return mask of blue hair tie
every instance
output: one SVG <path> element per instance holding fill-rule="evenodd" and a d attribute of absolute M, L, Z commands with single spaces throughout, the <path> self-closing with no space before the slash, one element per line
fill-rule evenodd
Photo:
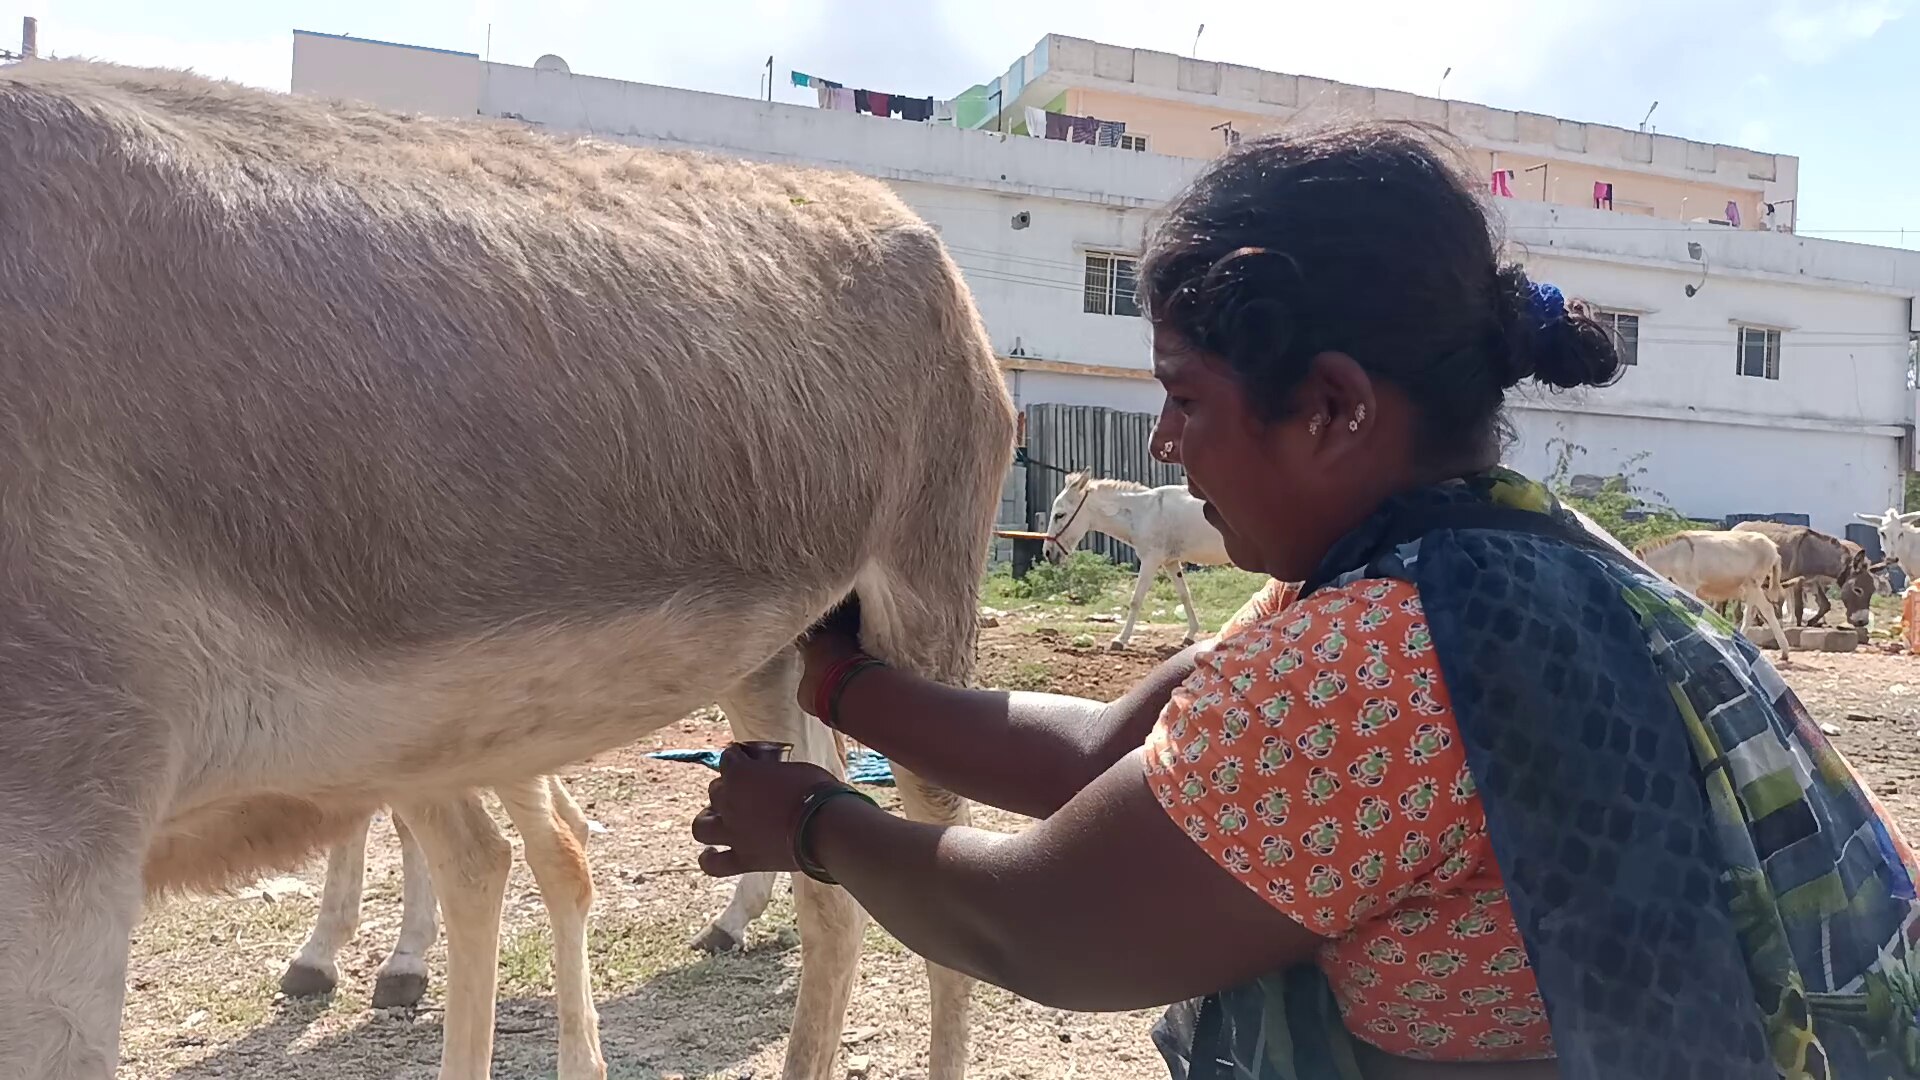
<path fill-rule="evenodd" d="M 1554 285 L 1541 283 L 1529 283 L 1529 312 L 1537 324 L 1544 326 L 1559 322 L 1566 317 L 1565 299 L 1561 290 Z"/>

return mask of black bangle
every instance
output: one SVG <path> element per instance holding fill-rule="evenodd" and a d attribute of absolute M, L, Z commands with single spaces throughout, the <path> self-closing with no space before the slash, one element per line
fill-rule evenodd
<path fill-rule="evenodd" d="M 840 701 L 848 686 L 856 679 L 858 675 L 874 668 L 888 666 L 878 658 L 866 657 L 850 666 L 840 677 L 838 683 L 833 689 L 827 708 L 827 715 L 820 718 L 826 726 L 839 731 L 838 714 Z"/>
<path fill-rule="evenodd" d="M 808 794 L 798 810 L 792 836 L 792 852 L 797 868 L 813 880 L 829 885 L 840 884 L 812 857 L 807 840 L 810 828 L 821 809 L 836 798 L 851 796 L 859 799 L 872 806 L 878 806 L 872 798 L 854 788 L 843 785 L 822 786 Z"/>

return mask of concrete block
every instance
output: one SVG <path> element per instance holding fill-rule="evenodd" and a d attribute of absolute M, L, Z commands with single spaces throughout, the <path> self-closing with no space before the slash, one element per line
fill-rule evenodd
<path fill-rule="evenodd" d="M 1860 634 L 1851 628 L 1808 628 L 1800 628 L 1800 646 L 1810 651 L 1845 653 L 1854 651 L 1860 646 Z M 1793 631 L 1789 630 L 1789 642 L 1793 641 Z"/>
<path fill-rule="evenodd" d="M 1853 652 L 1863 643 L 1859 632 L 1850 628 L 1806 627 L 1784 627 L 1789 648 L 1821 652 Z M 1767 649 L 1777 648 L 1773 636 L 1765 626 L 1751 628 L 1747 636 L 1757 646 Z"/>

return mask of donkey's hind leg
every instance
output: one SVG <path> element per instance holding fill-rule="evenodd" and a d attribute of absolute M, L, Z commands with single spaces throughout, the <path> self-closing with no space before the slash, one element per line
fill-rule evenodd
<path fill-rule="evenodd" d="M 921 518 L 923 534 L 905 539 L 888 565 L 867 567 L 855 584 L 861 605 L 861 644 L 874 655 L 949 685 L 967 686 L 972 676 L 978 627 L 978 592 L 983 573 L 986 544 L 998 498 L 999 452 L 979 448 L 974 477 L 940 487 L 948 505 Z M 958 972 L 928 964 L 932 1008 L 929 1080 L 961 1080 L 967 1061 L 969 1002 L 972 980 Z M 895 775 L 904 810 L 913 820 L 950 826 L 970 823 L 968 802 L 896 766 Z M 1149 586 L 1155 567 L 1142 566 L 1141 586 Z"/>
<path fill-rule="evenodd" d="M 338 979 L 337 954 L 352 939 L 357 931 L 361 911 L 366 846 L 371 818 L 367 817 L 329 850 L 318 915 L 312 932 L 282 976 L 279 989 L 289 997 L 298 998 L 330 994 L 336 989 Z"/>
<path fill-rule="evenodd" d="M 784 1080 L 822 1080 L 831 1075 L 858 964 L 866 915 L 846 891 L 794 874 L 794 899 L 801 944 L 801 977 L 783 1074 Z M 787 649 L 724 694 L 720 701 L 736 739 L 793 742 L 793 758 L 815 764 L 844 779 L 845 765 L 827 728 L 801 712 L 795 700 L 800 668 L 797 650 Z M 752 887 L 754 900 L 763 909 L 777 875 L 761 874 L 742 878 L 735 895 L 735 906 Z"/>
<path fill-rule="evenodd" d="M 1171 564 L 1171 575 L 1179 598 L 1186 613 L 1188 628 L 1183 644 L 1191 645 L 1198 640 L 1201 629 L 1184 571 L 1184 566 L 1176 557 Z"/>
<path fill-rule="evenodd" d="M 429 978 L 427 956 L 439 937 L 438 906 L 425 856 L 405 820 L 396 812 L 392 818 L 402 855 L 402 902 L 401 927 L 393 949 L 376 974 L 372 1003 L 375 1008 L 412 1007 L 424 997 Z"/>
<path fill-rule="evenodd" d="M 594 891 L 584 848 L 584 818 L 578 833 L 554 796 L 572 802 L 557 778 L 537 777 L 529 781 L 496 787 L 496 794 L 523 840 L 523 854 L 539 888 L 553 934 L 554 990 L 560 1033 L 558 1080 L 605 1080 L 607 1070 L 601 1053 L 598 1018 L 592 999 L 587 943 L 587 922 Z"/>

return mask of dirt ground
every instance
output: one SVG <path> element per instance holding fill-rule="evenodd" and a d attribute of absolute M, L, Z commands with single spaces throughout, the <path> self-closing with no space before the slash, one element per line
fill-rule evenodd
<path fill-rule="evenodd" d="M 569 772 L 566 779 L 589 816 L 606 827 L 588 845 L 598 892 L 590 947 L 606 1057 L 613 1078 L 759 1080 L 777 1077 L 797 976 L 797 937 L 785 888 L 740 955 L 707 957 L 686 944 L 725 903 L 726 888 L 698 874 L 686 825 L 701 805 L 709 774 L 698 766 L 647 761 L 649 749 L 719 745 L 727 739 L 723 721 L 706 712 Z M 425 1080 L 435 1076 L 439 1052 L 444 947 L 433 953 L 434 982 L 418 1010 L 371 1010 L 373 974 L 397 934 L 400 883 L 397 844 L 384 821 L 373 830 L 362 930 L 341 955 L 342 985 L 329 1000 L 289 1001 L 276 995 L 277 977 L 312 925 L 321 868 L 229 898 L 171 901 L 149 912 L 136 933 L 130 975 L 120 1080 L 286 1077 Z M 1920 660 L 1862 651 L 1851 655 L 1798 653 L 1786 676 L 1821 721 L 1840 729 L 1835 741 L 1913 836 L 1920 832 Z M 983 986 L 974 995 L 970 1076 L 986 1080 L 1125 1080 L 1165 1076 L 1147 1036 L 1152 1014 L 1088 1015 L 1043 1008 Z M 1087 647 L 1080 633 L 1014 621 L 982 632 L 981 679 L 989 685 L 1111 698 L 1177 647 L 1179 627 L 1144 627 L 1123 655 Z M 841 1059 L 843 1074 L 881 1079 L 925 1077 L 927 996 L 920 964 L 878 928 L 870 929 Z M 556 1038 L 545 919 L 531 878 L 517 860 L 507 898 L 494 1077 L 510 1080 L 553 1076 Z M 987 827 L 1017 829 L 1019 819 L 992 811 L 978 816 Z"/>

